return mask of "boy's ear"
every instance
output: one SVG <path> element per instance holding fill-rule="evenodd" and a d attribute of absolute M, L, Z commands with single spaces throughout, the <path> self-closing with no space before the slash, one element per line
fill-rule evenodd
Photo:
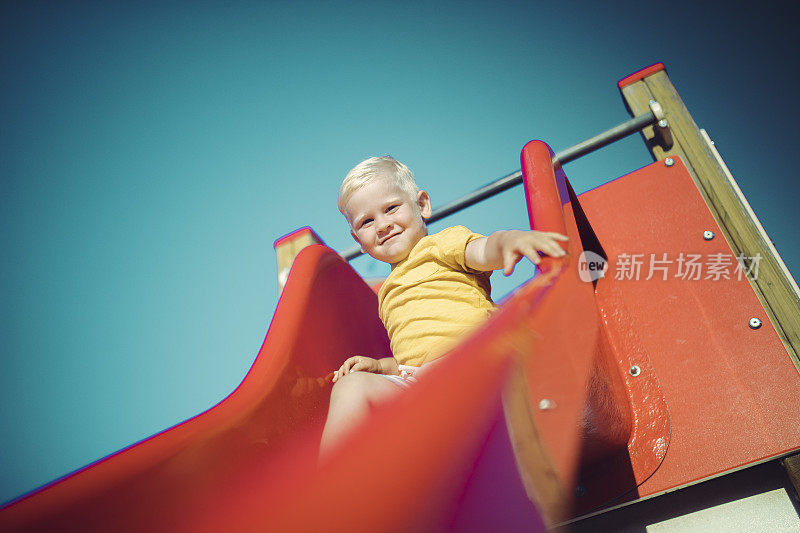
<path fill-rule="evenodd" d="M 366 253 L 363 246 L 359 240 L 355 232 L 351 229 L 350 233 L 353 238 L 361 247 L 361 251 L 362 253 Z"/>
<path fill-rule="evenodd" d="M 419 190 L 417 197 L 417 204 L 420 210 L 422 217 L 426 219 L 430 217 L 432 214 L 431 200 L 427 192 L 423 190 Z"/>

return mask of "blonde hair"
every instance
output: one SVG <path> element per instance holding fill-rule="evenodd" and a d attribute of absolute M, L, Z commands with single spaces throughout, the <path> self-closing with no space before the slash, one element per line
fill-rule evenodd
<path fill-rule="evenodd" d="M 402 163 L 388 155 L 379 157 L 371 157 L 361 162 L 348 172 L 339 189 L 338 208 L 343 215 L 345 206 L 354 192 L 376 179 L 385 178 L 392 179 L 401 190 L 407 193 L 412 200 L 416 201 L 416 197 L 419 190 L 410 169 Z"/>

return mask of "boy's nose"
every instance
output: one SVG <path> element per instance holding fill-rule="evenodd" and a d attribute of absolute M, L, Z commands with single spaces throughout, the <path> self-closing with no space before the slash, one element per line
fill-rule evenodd
<path fill-rule="evenodd" d="M 384 217 L 380 217 L 382 218 L 377 219 L 376 223 L 377 223 L 378 232 L 381 233 L 387 231 L 391 226 L 391 222 L 388 218 Z"/>

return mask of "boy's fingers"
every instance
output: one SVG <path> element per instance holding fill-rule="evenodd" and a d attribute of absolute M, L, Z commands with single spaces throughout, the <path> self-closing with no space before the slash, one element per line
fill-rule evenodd
<path fill-rule="evenodd" d="M 513 251 L 504 255 L 504 275 L 508 276 L 512 274 L 514 270 L 516 263 L 522 258 L 524 254 L 516 251 Z"/>
<path fill-rule="evenodd" d="M 339 369 L 334 372 L 333 378 L 333 382 L 335 382 L 344 375 L 357 371 L 361 367 L 358 365 L 363 365 L 363 360 L 358 356 L 354 356 L 349 358 L 341 365 Z"/>
<path fill-rule="evenodd" d="M 553 239 L 565 241 L 570 239 L 565 235 L 557 232 L 541 232 L 540 235 L 547 238 L 551 238 Z"/>
<path fill-rule="evenodd" d="M 532 251 L 527 251 L 524 255 L 527 259 L 531 261 L 534 265 L 538 266 L 541 260 L 540 256 L 538 254 L 534 248 Z"/>
<path fill-rule="evenodd" d="M 348 368 L 348 373 L 352 373 L 358 371 L 364 367 L 364 363 L 362 359 L 357 356 L 348 361 L 350 364 Z"/>
<path fill-rule="evenodd" d="M 538 265 L 540 261 L 540 258 L 538 254 L 535 249 L 531 249 L 526 251 L 524 255 L 524 256 L 529 260 L 536 265 Z"/>
<path fill-rule="evenodd" d="M 541 259 L 535 246 L 528 246 L 524 251 L 524 256 L 536 265 L 540 263 Z"/>
<path fill-rule="evenodd" d="M 566 253 L 559 243 L 552 239 L 543 239 L 542 242 L 531 244 L 526 249 L 526 256 L 530 258 L 535 264 L 539 264 L 539 258 L 538 251 L 544 254 L 554 257 L 560 257 L 566 255 Z M 534 255 L 530 255 L 527 253 L 532 251 Z M 561 234 L 552 234 L 558 236 Z M 561 240 L 567 240 L 566 238 Z"/>

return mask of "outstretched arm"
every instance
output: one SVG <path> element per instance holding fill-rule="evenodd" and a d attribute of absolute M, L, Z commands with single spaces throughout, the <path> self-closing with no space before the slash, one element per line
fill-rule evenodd
<path fill-rule="evenodd" d="M 568 237 L 558 233 L 549 232 L 511 230 L 494 232 L 487 237 L 480 238 L 468 243 L 465 250 L 465 257 L 467 266 L 475 270 L 488 271 L 503 269 L 505 275 L 510 275 L 513 271 L 516 264 L 525 256 L 538 266 L 540 259 L 539 252 L 555 257 L 562 257 L 565 253 L 558 241 L 567 241 Z"/>

